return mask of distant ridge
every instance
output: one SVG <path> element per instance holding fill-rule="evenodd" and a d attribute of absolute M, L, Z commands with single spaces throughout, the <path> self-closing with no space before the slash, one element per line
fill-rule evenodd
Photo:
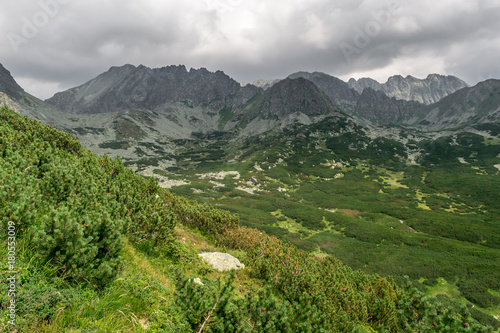
<path fill-rule="evenodd" d="M 448 76 L 436 74 L 429 74 L 426 79 L 419 79 L 409 75 L 405 77 L 399 75 L 391 76 L 386 83 L 382 84 L 370 78 L 362 78 L 358 80 L 351 78 L 348 82 L 348 86 L 361 94 L 365 88 L 370 88 L 377 91 L 383 91 L 387 96 L 402 100 L 415 101 L 428 105 L 437 102 L 443 98 L 456 91 L 469 86 L 466 82 L 454 76 Z"/>
<path fill-rule="evenodd" d="M 303 77 L 312 81 L 317 85 L 331 97 L 338 101 L 344 100 L 352 102 L 353 98 L 347 96 L 351 93 L 346 93 L 346 87 L 353 89 L 360 95 L 364 89 L 368 88 L 385 93 L 388 97 L 393 97 L 400 100 L 413 101 L 428 105 L 437 102 L 444 97 L 456 91 L 469 86 L 466 82 L 454 76 L 448 75 L 430 74 L 424 79 L 419 79 L 409 75 L 405 77 L 398 75 L 391 76 L 384 84 L 370 78 L 361 78 L 357 80 L 351 78 L 347 83 L 333 76 L 320 72 L 315 72 L 311 73 L 302 71 L 291 74 L 287 77 L 292 78 Z M 251 84 L 264 89 L 268 89 L 281 80 L 276 79 L 274 80 L 256 80 Z"/>

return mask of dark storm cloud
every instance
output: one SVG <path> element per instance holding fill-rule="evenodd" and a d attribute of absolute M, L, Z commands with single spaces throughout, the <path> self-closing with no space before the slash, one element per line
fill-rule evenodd
<path fill-rule="evenodd" d="M 188 67 L 204 67 L 214 71 L 220 69 L 239 81 L 251 81 L 261 78 L 282 78 L 298 70 L 321 71 L 346 79 L 350 77 L 370 76 L 381 81 L 394 74 L 425 76 L 431 72 L 456 75 L 472 84 L 489 77 L 500 78 L 500 70 L 497 65 L 500 52 L 500 19 L 500 4 L 495 0 L 467 1 L 351 0 L 277 0 L 273 1 L 243 0 L 193 0 L 180 2 L 153 0 L 137 1 L 111 0 L 105 1 L 55 0 L 21 1 L 3 3 L 0 15 L 0 35 L 4 39 L 0 46 L 0 61 L 27 91 L 44 98 L 50 97 L 54 92 L 83 83 L 111 67 L 127 63 L 157 67 L 175 64 L 184 64 Z"/>

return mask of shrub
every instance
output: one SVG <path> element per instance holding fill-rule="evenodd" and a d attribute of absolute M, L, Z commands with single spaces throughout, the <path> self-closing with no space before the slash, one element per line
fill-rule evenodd
<path fill-rule="evenodd" d="M 399 313 L 401 325 L 406 331 L 417 332 L 492 332 L 492 328 L 480 325 L 474 322 L 467 307 L 463 305 L 459 312 L 455 312 L 452 308 L 444 306 L 435 299 L 424 296 L 424 294 L 413 287 L 408 277 L 406 277 L 405 292 L 399 303 Z"/>

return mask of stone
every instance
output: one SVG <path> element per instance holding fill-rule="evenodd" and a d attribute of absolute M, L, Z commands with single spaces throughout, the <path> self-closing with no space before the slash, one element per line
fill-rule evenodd
<path fill-rule="evenodd" d="M 201 280 L 200 278 L 195 278 L 194 277 L 193 282 L 199 285 L 204 285 L 204 284 Z"/>
<path fill-rule="evenodd" d="M 233 269 L 241 269 L 245 267 L 245 265 L 241 263 L 238 259 L 231 255 L 226 253 L 212 252 L 206 252 L 198 255 L 208 264 L 214 268 L 220 271 L 225 271 Z"/>

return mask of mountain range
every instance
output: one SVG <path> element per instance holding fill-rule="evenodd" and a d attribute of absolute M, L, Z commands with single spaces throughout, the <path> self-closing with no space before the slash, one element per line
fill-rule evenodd
<path fill-rule="evenodd" d="M 419 79 L 409 75 L 405 78 L 400 75 L 390 76 L 384 84 L 370 78 L 361 78 L 357 80 L 352 77 L 347 83 L 348 87 L 354 89 L 360 94 L 367 88 L 384 92 L 387 96 L 408 101 L 416 101 L 425 104 L 431 104 L 437 102 L 442 98 L 458 90 L 469 86 L 465 81 L 453 76 L 447 76 L 436 74 L 429 74 L 426 79 Z M 321 80 L 321 78 L 325 79 L 325 74 L 320 72 L 309 73 L 305 72 L 297 72 L 288 77 L 304 77 L 308 79 L 316 79 L 317 85 Z M 263 89 L 267 89 L 281 80 L 276 79 L 274 80 L 255 80 L 252 84 Z M 339 84 L 343 88 L 345 89 L 345 85 Z"/>
<path fill-rule="evenodd" d="M 126 65 L 114 68 L 77 87 L 58 93 L 43 102 L 23 90 L 4 67 L 0 66 L 0 90 L 11 100 L 10 104 L 23 113 L 75 135 L 85 144 L 102 153 L 101 147 L 110 145 L 128 147 L 135 141 L 151 139 L 156 140 L 190 139 L 195 135 L 220 132 L 233 138 L 253 136 L 295 124 L 312 124 L 332 116 L 350 119 L 369 128 L 376 126 L 397 126 L 410 127 L 420 131 L 434 131 L 459 129 L 498 123 L 500 115 L 500 80 L 488 80 L 471 87 L 457 77 L 432 74 L 422 80 L 412 77 L 392 76 L 383 84 L 368 78 L 345 82 L 328 74 L 317 72 L 296 72 L 281 80 L 265 81 L 242 85 L 221 71 L 211 72 L 204 68 L 187 70 L 183 65 L 152 68 L 141 66 Z"/>

